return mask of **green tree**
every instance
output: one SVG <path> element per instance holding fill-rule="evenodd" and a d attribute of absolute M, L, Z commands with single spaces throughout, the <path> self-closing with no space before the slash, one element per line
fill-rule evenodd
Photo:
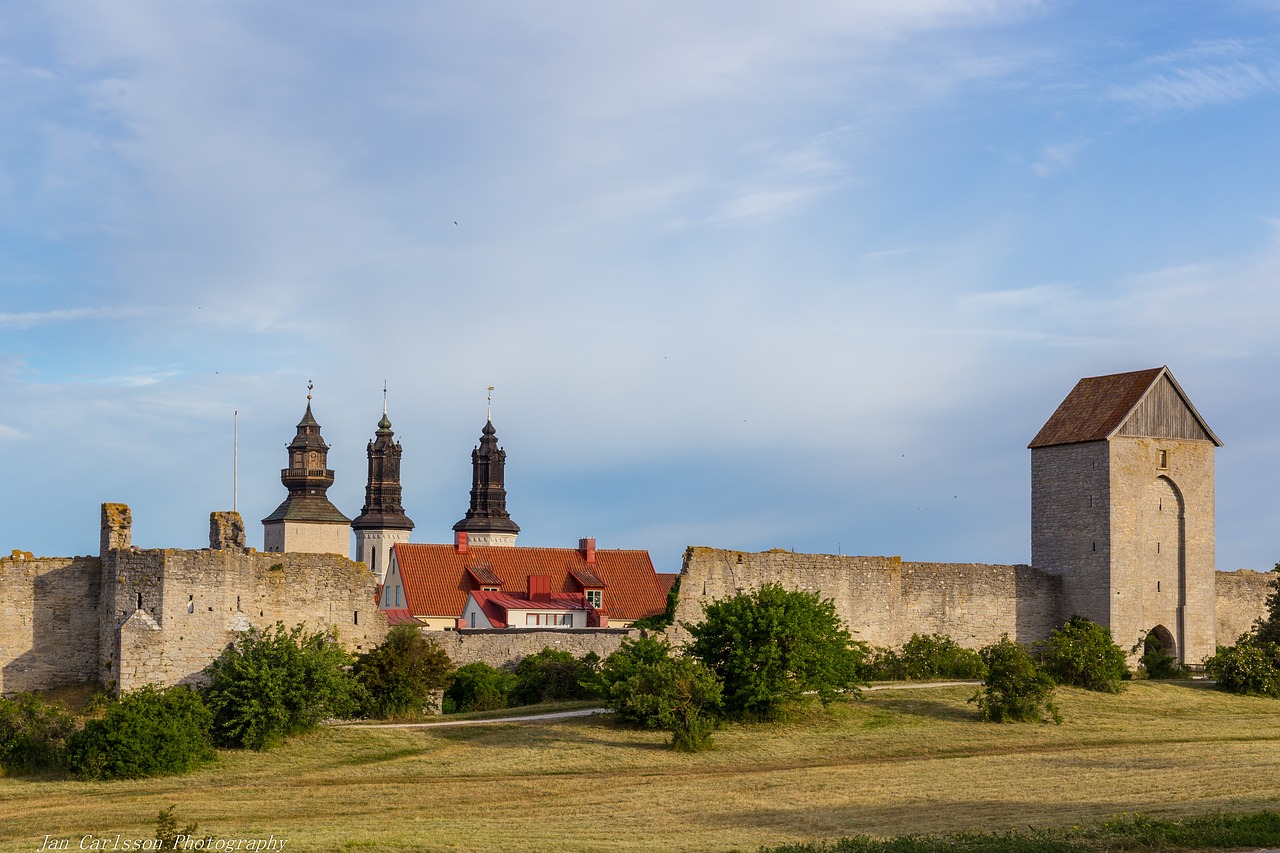
<path fill-rule="evenodd" d="M 1238 639 L 1235 645 L 1228 647 L 1218 647 L 1216 653 L 1205 661 L 1206 672 L 1215 679 L 1216 685 L 1220 690 L 1247 695 L 1280 698 L 1280 644 L 1259 640 L 1256 634 L 1245 634 Z"/>
<path fill-rule="evenodd" d="M 88 721 L 80 731 L 73 734 L 67 740 L 67 766 L 73 776 L 84 779 L 122 779 L 186 773 L 213 759 L 215 755 L 210 738 L 211 714 L 195 692 L 181 685 L 161 690 L 149 685 L 124 695 L 110 705 L 102 718 Z"/>
<path fill-rule="evenodd" d="M 609 704 L 625 719 L 637 721 L 646 727 L 664 729 L 672 734 L 671 746 L 678 751 L 694 752 L 709 748 L 717 721 L 722 692 L 720 682 L 704 664 L 689 657 L 678 656 L 640 665 L 624 682 L 616 683 L 610 695 Z"/>
<path fill-rule="evenodd" d="M 1280 644 L 1280 574 L 1271 581 L 1271 590 L 1266 601 L 1268 612 L 1267 616 L 1258 619 L 1255 623 L 1253 631 L 1258 641 L 1265 643 Z M 1280 562 L 1274 571 L 1280 572 Z"/>
<path fill-rule="evenodd" d="M 1001 640 L 982 649 L 980 653 L 988 669 L 982 688 L 970 701 L 977 703 L 980 717 L 984 720 L 995 722 L 1061 722 L 1061 716 L 1053 701 L 1054 681 L 1047 673 L 1041 670 L 1023 647 L 1002 634 Z"/>
<path fill-rule="evenodd" d="M 10 699 L 0 699 L 0 769 L 11 775 L 58 769 L 65 763 L 65 742 L 75 729 L 75 719 L 60 707 L 46 703 L 34 693 L 23 692 Z"/>
<path fill-rule="evenodd" d="M 1049 638 L 1037 644 L 1036 648 L 1042 668 L 1060 684 L 1079 687 L 1099 692 L 1116 693 L 1121 692 L 1124 677 L 1128 674 L 1127 655 L 1114 641 L 1108 629 L 1082 616 L 1073 615 L 1063 627 L 1053 632 Z"/>
<path fill-rule="evenodd" d="M 620 692 L 641 667 L 670 660 L 672 656 L 670 643 L 653 637 L 642 637 L 635 639 L 625 638 L 619 648 L 604 660 L 597 675 L 598 692 L 620 719 L 641 726 L 648 725 L 650 718 L 646 715 L 633 715 L 631 706 Z"/>
<path fill-rule="evenodd" d="M 515 675 L 507 671 L 496 669 L 482 662 L 473 662 L 459 667 L 455 672 L 445 694 L 445 710 L 460 712 L 494 710 L 508 707 L 509 695 L 517 683 Z"/>
<path fill-rule="evenodd" d="M 327 718 L 347 718 L 358 708 L 361 688 L 348 671 L 353 659 L 337 642 L 333 632 L 308 633 L 301 623 L 290 630 L 278 622 L 272 629 L 244 631 L 205 671 L 211 680 L 202 695 L 213 714 L 213 736 L 218 745 L 261 750 L 277 744 L 288 736 L 312 730 Z"/>
<path fill-rule="evenodd" d="M 729 714 L 746 719 L 775 719 L 805 692 L 814 691 L 825 705 L 841 691 L 854 691 L 859 683 L 859 667 L 868 652 L 866 644 L 855 640 L 836 614 L 833 602 L 808 591 L 788 591 L 779 585 L 771 584 L 706 605 L 703 622 L 686 626 L 694 638 L 688 652 L 711 669 L 723 684 L 723 704 Z"/>
<path fill-rule="evenodd" d="M 400 625 L 391 629 L 382 643 L 357 658 L 352 672 L 364 689 L 360 708 L 367 716 L 382 718 L 420 715 L 433 695 L 447 686 L 452 672 L 452 662 L 443 648 L 437 643 L 424 637 L 418 627 L 411 625 Z"/>
<path fill-rule="evenodd" d="M 548 647 L 521 660 L 515 670 L 516 684 L 509 697 L 512 705 L 527 705 L 545 702 L 592 698 L 596 695 L 594 687 L 599 663 L 599 656 L 591 652 L 582 659 L 575 658 L 570 652 L 552 649 Z"/>

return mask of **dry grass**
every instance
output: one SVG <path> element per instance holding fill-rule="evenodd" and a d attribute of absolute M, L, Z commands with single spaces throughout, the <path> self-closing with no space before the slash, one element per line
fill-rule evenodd
<path fill-rule="evenodd" d="M 85 833 L 149 837 L 157 810 L 176 802 L 178 816 L 222 837 L 284 836 L 291 850 L 618 850 L 732 850 L 864 833 L 886 835 L 1069 825 L 1135 811 L 1165 816 L 1275 808 L 1280 801 L 1280 701 L 1228 696 L 1198 686 L 1139 682 L 1117 697 L 1060 689 L 1063 726 L 996 725 L 977 722 L 967 700 L 972 687 L 869 693 L 865 702 L 808 710 L 791 725 L 726 728 L 716 735 L 717 749 L 694 756 L 670 752 L 662 734 L 628 731 L 599 718 L 444 729 L 330 729 L 265 754 L 224 752 L 216 766 L 188 777 L 119 783 L 82 783 L 0 779 L 0 844 L 0 850 L 37 850 L 45 834 L 71 838 L 73 850 Z"/>

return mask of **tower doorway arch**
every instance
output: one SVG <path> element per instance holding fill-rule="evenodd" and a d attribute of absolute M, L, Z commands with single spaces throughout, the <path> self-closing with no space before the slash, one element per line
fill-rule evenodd
<path fill-rule="evenodd" d="M 1149 654 L 1163 654 L 1177 660 L 1177 645 L 1173 635 L 1164 625 L 1157 625 L 1146 634 L 1143 644 L 1144 657 Z"/>

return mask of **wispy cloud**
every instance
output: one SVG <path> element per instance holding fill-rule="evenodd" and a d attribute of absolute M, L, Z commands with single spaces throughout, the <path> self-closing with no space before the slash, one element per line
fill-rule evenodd
<path fill-rule="evenodd" d="M 1190 111 L 1201 107 L 1230 104 L 1261 96 L 1280 92 L 1280 66 L 1243 63 L 1179 69 L 1132 83 L 1112 87 L 1107 94 L 1110 99 L 1132 105 L 1146 112 L 1156 113 L 1173 110 Z"/>
<path fill-rule="evenodd" d="M 14 441 L 31 439 L 32 436 L 16 428 L 0 423 L 0 441 Z"/>
<path fill-rule="evenodd" d="M 23 330 L 35 327 L 83 321 L 128 319 L 154 315 L 161 313 L 166 309 L 139 307 L 99 308 L 78 308 L 31 312 L 0 312 L 0 328 Z"/>
<path fill-rule="evenodd" d="M 1031 167 L 1033 173 L 1039 177 L 1046 178 L 1071 168 L 1075 165 L 1077 155 L 1091 143 L 1088 139 L 1079 141 L 1045 146 L 1042 150 L 1039 158 Z"/>

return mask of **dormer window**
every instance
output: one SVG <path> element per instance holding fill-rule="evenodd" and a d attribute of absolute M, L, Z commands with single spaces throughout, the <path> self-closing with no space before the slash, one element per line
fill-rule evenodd
<path fill-rule="evenodd" d="M 592 607 L 598 609 L 602 607 L 602 590 L 596 589 L 589 589 L 585 591 L 586 602 Z"/>

